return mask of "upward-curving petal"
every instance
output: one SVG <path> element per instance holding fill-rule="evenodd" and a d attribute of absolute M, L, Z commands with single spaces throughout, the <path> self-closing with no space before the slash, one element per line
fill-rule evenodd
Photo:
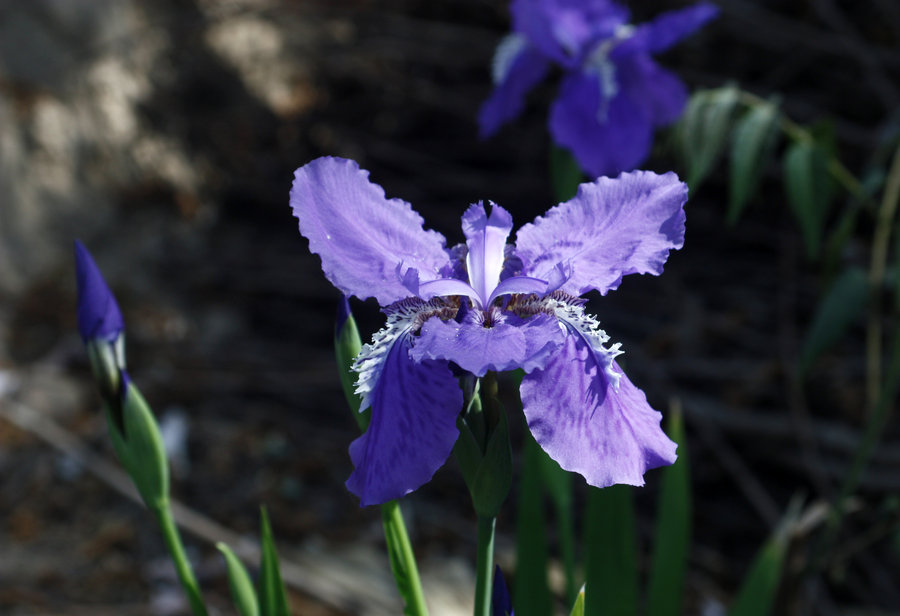
<path fill-rule="evenodd" d="M 439 277 L 438 271 L 448 264 L 449 258 L 444 249 L 445 240 L 438 232 L 423 229 L 423 220 L 404 200 L 387 199 L 382 188 L 368 180 L 368 173 L 351 160 L 323 156 L 296 170 L 290 200 L 294 215 L 298 220 L 301 234 L 309 240 L 310 251 L 320 255 L 325 276 L 343 293 L 361 298 L 375 297 L 382 306 L 410 296 L 398 273 L 399 269 L 416 268 L 422 283 Z"/>
<path fill-rule="evenodd" d="M 369 396 L 372 410 L 370 423 L 366 432 L 351 444 L 350 453 L 355 469 L 346 483 L 347 488 L 359 497 L 361 506 L 383 503 L 401 497 L 426 483 L 448 458 L 458 435 L 456 418 L 462 407 L 463 399 L 458 383 L 446 363 L 431 361 L 413 362 L 409 356 L 410 341 L 407 333 L 396 339 L 387 352 L 377 380 Z"/>
<path fill-rule="evenodd" d="M 561 64 L 565 68 L 572 68 L 578 65 L 596 41 L 613 35 L 616 29 L 628 21 L 628 9 L 611 0 L 515 0 L 511 6 L 514 31 L 523 35 L 545 55 Z"/>
<path fill-rule="evenodd" d="M 513 226 L 511 214 L 492 202 L 490 216 L 486 212 L 482 202 L 470 206 L 462 216 L 462 226 L 468 249 L 466 261 L 470 285 L 479 293 L 481 304 L 486 307 L 489 298 L 499 282 L 504 262 L 506 241 Z"/>
<path fill-rule="evenodd" d="M 645 170 L 621 174 L 618 178 L 599 177 L 595 182 L 582 184 L 574 198 L 551 209 L 547 214 L 524 226 L 517 232 L 516 253 L 523 263 L 523 274 L 547 280 L 560 262 L 571 266 L 571 276 L 561 285 L 560 290 L 578 296 L 594 289 L 604 294 L 619 285 L 623 276 L 636 273 L 660 274 L 670 250 L 683 246 L 685 217 L 683 207 L 688 197 L 688 187 L 671 172 L 660 175 Z"/>
<path fill-rule="evenodd" d="M 514 118 L 522 111 L 526 94 L 545 77 L 551 64 L 537 49 L 530 45 L 519 35 L 512 34 L 508 36 L 498 47 L 494 60 L 495 74 L 495 88 L 490 97 L 483 103 L 478 116 L 480 137 L 487 138 L 497 132 L 502 125 Z"/>
<path fill-rule="evenodd" d="M 620 45 L 614 53 L 625 54 L 637 52 L 658 53 L 665 51 L 696 31 L 718 15 L 719 11 L 718 7 L 708 2 L 701 2 L 694 5 L 680 9 L 669 11 L 661 14 L 651 21 L 637 26 L 631 37 Z"/>
<path fill-rule="evenodd" d="M 544 450 L 565 469 L 581 474 L 592 486 L 605 487 L 615 484 L 644 485 L 643 474 L 648 470 L 675 462 L 675 445 L 660 428 L 661 415 L 650 407 L 643 392 L 632 384 L 624 374 L 620 374 L 618 390 L 612 385 L 601 360 L 579 335 L 570 335 L 563 347 L 542 370 L 537 370 L 525 376 L 520 389 L 524 412 L 531 432 Z M 613 360 L 612 371 L 621 372 Z"/>

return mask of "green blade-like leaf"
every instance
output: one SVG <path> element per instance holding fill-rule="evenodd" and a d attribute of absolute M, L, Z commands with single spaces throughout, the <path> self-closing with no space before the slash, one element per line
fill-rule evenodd
<path fill-rule="evenodd" d="M 541 450 L 529 432 L 523 442 L 523 461 L 520 478 L 520 489 L 517 513 L 516 544 L 517 561 L 513 599 L 517 616 L 545 616 L 552 613 L 552 599 L 548 585 L 547 570 L 548 557 L 546 516 L 544 508 L 544 500 L 541 488 Z"/>
<path fill-rule="evenodd" d="M 280 574 L 279 562 L 267 513 L 265 508 L 261 508 L 261 558 L 258 597 L 260 616 L 289 616 L 289 610 L 286 590 Z"/>
<path fill-rule="evenodd" d="M 770 539 L 761 548 L 744 580 L 734 603 L 729 611 L 727 616 L 765 616 L 769 614 L 777 593 L 785 557 L 793 529 L 800 514 L 801 500 L 795 497 L 788 507 L 788 510 Z"/>
<path fill-rule="evenodd" d="M 632 487 L 623 485 L 615 485 L 604 489 L 589 488 L 585 527 L 586 551 L 585 616 L 632 616 L 638 613 L 638 583 L 637 554 Z"/>
<path fill-rule="evenodd" d="M 689 101 L 676 132 L 682 155 L 688 166 L 687 181 L 692 191 L 696 190 L 712 169 L 724 146 L 739 99 L 739 92 L 734 86 L 727 86 L 721 89 L 701 91 L 694 94 Z"/>
<path fill-rule="evenodd" d="M 575 567 L 575 539 L 572 474 L 566 471 L 544 451 L 540 448 L 541 468 L 541 474 L 544 487 L 549 495 L 555 511 L 560 554 L 562 561 L 565 578 L 565 598 L 566 602 L 575 600 L 577 585 Z"/>
<path fill-rule="evenodd" d="M 850 326 L 863 312 L 868 301 L 869 291 L 867 276 L 862 269 L 854 267 L 846 270 L 836 279 L 819 305 L 807 334 L 800 357 L 799 370 L 801 376 L 807 374 L 815 359 L 823 352 L 837 342 Z"/>
<path fill-rule="evenodd" d="M 570 616 L 584 616 L 585 612 L 585 589 L 583 585 L 576 597 Z"/>
<path fill-rule="evenodd" d="M 221 542 L 216 544 L 217 549 L 222 553 L 226 561 L 229 584 L 233 602 L 241 616 L 259 616 L 258 600 L 254 588 L 253 583 L 246 569 L 230 547 Z"/>
<path fill-rule="evenodd" d="M 691 514 L 692 510 L 688 455 L 683 418 L 680 409 L 671 409 L 669 417 L 667 434 L 679 445 L 677 462 L 662 470 L 662 485 L 656 523 L 656 531 L 652 567 L 649 583 L 648 606 L 648 616 L 679 616 L 682 612 L 682 601 L 686 568 L 691 534 Z"/>
<path fill-rule="evenodd" d="M 766 102 L 753 108 L 738 121 L 732 134 L 729 203 L 726 221 L 730 224 L 736 223 L 741 213 L 758 186 L 763 168 L 766 161 L 777 143 L 779 110 L 776 103 Z"/>
<path fill-rule="evenodd" d="M 822 149 L 813 142 L 803 140 L 794 142 L 788 149 L 784 159 L 784 183 L 788 202 L 801 230 L 808 258 L 812 259 L 818 256 L 832 191 L 827 158 Z"/>

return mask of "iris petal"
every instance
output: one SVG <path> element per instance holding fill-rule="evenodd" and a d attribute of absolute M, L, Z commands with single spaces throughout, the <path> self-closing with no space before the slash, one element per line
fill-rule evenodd
<path fill-rule="evenodd" d="M 481 305 L 486 306 L 489 298 L 499 282 L 503 266 L 506 241 L 512 229 L 512 217 L 506 210 L 491 202 L 491 215 L 487 215 L 482 203 L 470 205 L 462 217 L 462 228 L 467 241 L 468 252 L 466 260 L 470 283 L 479 295 Z"/>
<path fill-rule="evenodd" d="M 661 67 L 651 58 L 645 55 L 634 55 L 622 60 L 617 68 L 623 94 L 643 109 L 653 126 L 662 126 L 676 121 L 681 115 L 688 98 L 687 88 L 675 74 Z"/>
<path fill-rule="evenodd" d="M 505 315 L 505 321 L 486 327 L 477 319 L 480 313 L 472 311 L 461 324 L 453 320 L 443 321 L 436 318 L 429 319 L 423 326 L 420 335 L 411 352 L 411 357 L 415 360 L 438 359 L 452 361 L 468 372 L 480 377 L 490 371 L 503 371 L 521 368 L 528 372 L 543 367 L 552 354 L 564 341 L 565 335 L 556 318 L 545 314 L 540 314 L 526 321 L 512 315 Z"/>
<path fill-rule="evenodd" d="M 478 117 L 480 136 L 485 139 L 497 132 L 501 126 L 518 115 L 523 108 L 526 94 L 547 75 L 550 65 L 549 61 L 534 48 L 525 42 L 510 61 L 508 68 L 499 75 L 500 79 L 495 85 L 494 91 L 481 107 Z M 498 54 L 502 48 L 498 47 Z"/>
<path fill-rule="evenodd" d="M 550 129 L 556 142 L 570 149 L 582 168 L 592 177 L 613 174 L 625 169 L 633 169 L 644 160 L 650 150 L 652 139 L 652 124 L 644 109 L 623 92 L 601 92 L 601 76 L 592 71 L 571 73 L 563 80 L 559 95 L 550 108 Z"/>
<path fill-rule="evenodd" d="M 548 291 L 548 282 L 537 278 L 522 276 L 513 276 L 502 281 L 495 287 L 490 296 L 487 303 L 489 305 L 498 297 L 511 294 L 542 294 Z"/>
<path fill-rule="evenodd" d="M 410 296 L 398 274 L 398 265 L 417 268 L 422 281 L 434 280 L 449 260 L 444 248 L 445 240 L 439 233 L 423 229 L 423 219 L 403 200 L 386 198 L 381 187 L 369 181 L 367 171 L 361 170 L 354 161 L 323 156 L 296 170 L 290 201 L 301 232 L 309 241 L 311 251 L 321 256 L 324 274 L 342 293 L 362 298 L 375 297 L 382 306 Z"/>
<path fill-rule="evenodd" d="M 572 334 L 544 368 L 525 375 L 520 390 L 524 411 L 530 430 L 543 449 L 566 470 L 578 472 L 593 486 L 606 487 L 615 484 L 644 485 L 643 475 L 647 470 L 674 463 L 676 445 L 667 438 L 660 427 L 661 414 L 650 407 L 643 392 L 632 384 L 624 374 L 620 374 L 618 388 L 613 387 L 603 364 L 604 359 L 598 356 L 580 336 Z M 622 372 L 613 360 L 611 369 L 617 373 Z"/>
<path fill-rule="evenodd" d="M 523 263 L 523 274 L 548 280 L 559 263 L 566 263 L 571 269 L 571 276 L 559 287 L 563 291 L 577 297 L 594 288 L 604 294 L 619 285 L 624 275 L 638 273 L 660 274 L 670 250 L 683 246 L 685 218 L 683 208 L 688 195 L 688 187 L 673 173 L 659 175 L 645 170 L 622 174 L 617 178 L 600 178 L 594 182 L 582 184 L 574 198 L 551 209 L 547 214 L 524 226 L 517 232 L 516 253 Z"/>
<path fill-rule="evenodd" d="M 616 28 L 628 21 L 628 9 L 611 0 L 516 0 L 511 6 L 514 31 L 523 35 L 544 54 L 568 68 L 576 66 L 595 41 L 612 35 Z"/>
<path fill-rule="evenodd" d="M 718 7 L 708 2 L 701 2 L 692 6 L 663 13 L 651 21 L 638 26 L 632 36 L 617 49 L 616 53 L 625 54 L 642 51 L 649 53 L 659 53 L 665 51 L 693 33 L 718 15 L 719 11 Z"/>
<path fill-rule="evenodd" d="M 401 497 L 426 483 L 448 458 L 458 435 L 456 418 L 462 407 L 462 395 L 457 382 L 446 363 L 429 361 L 415 362 L 409 358 L 409 335 L 402 335 L 391 345 L 369 399 L 372 410 L 370 423 L 366 432 L 351 444 L 350 453 L 355 469 L 346 483 L 347 488 L 359 497 L 361 506 L 383 503 Z"/>

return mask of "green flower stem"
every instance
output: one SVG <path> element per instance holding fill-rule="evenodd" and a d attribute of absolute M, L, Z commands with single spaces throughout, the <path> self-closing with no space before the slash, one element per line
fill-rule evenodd
<path fill-rule="evenodd" d="M 476 580 L 475 595 L 474 616 L 491 616 L 492 606 L 492 587 L 493 559 L 496 517 L 478 516 Z"/>
<path fill-rule="evenodd" d="M 427 616 L 428 612 L 414 554 L 399 504 L 395 499 L 381 505 L 382 518 L 386 541 L 388 542 L 391 568 L 401 593 L 406 602 L 404 613 L 409 616 Z"/>
<path fill-rule="evenodd" d="M 171 512 L 168 501 L 156 505 L 152 510 L 158 521 L 165 542 L 177 571 L 178 576 L 191 604 L 192 611 L 195 616 L 206 616 L 207 612 L 202 594 L 183 546 L 181 538 Z"/>

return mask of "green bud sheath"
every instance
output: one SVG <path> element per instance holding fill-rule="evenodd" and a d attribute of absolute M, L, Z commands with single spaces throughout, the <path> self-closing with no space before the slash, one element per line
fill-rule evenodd
<path fill-rule="evenodd" d="M 121 413 L 124 430 L 120 430 L 115 422 L 115 415 L 111 409 L 107 408 L 109 431 L 117 454 L 149 509 L 155 510 L 168 503 L 169 493 L 169 471 L 163 443 L 155 418 L 149 407 L 137 388 L 133 383 L 128 382 L 126 386 L 125 397 L 121 404 Z"/>
<path fill-rule="evenodd" d="M 490 373 L 482 381 L 480 389 L 484 396 L 475 393 L 464 416 L 456 421 L 460 432 L 454 451 L 472 499 L 475 511 L 479 516 L 491 518 L 496 516 L 508 494 L 512 483 L 512 455 L 506 414 L 496 397 L 496 377 Z M 479 434 L 483 429 L 485 434 Z"/>
<path fill-rule="evenodd" d="M 124 433 L 125 429 L 122 411 L 123 394 L 122 389 L 124 383 L 121 372 L 124 368 L 124 338 L 121 334 L 114 343 L 101 339 L 94 339 L 85 344 L 92 372 L 104 402 L 112 415 L 112 419 L 120 431 Z"/>
<path fill-rule="evenodd" d="M 336 361 L 345 398 L 362 432 L 367 429 L 370 417 L 370 410 L 359 413 L 360 397 L 355 393 L 356 373 L 351 370 L 354 360 L 359 353 L 362 345 L 357 325 L 351 312 L 346 297 L 342 297 L 338 307 L 338 313 L 335 326 L 334 343 Z"/>

